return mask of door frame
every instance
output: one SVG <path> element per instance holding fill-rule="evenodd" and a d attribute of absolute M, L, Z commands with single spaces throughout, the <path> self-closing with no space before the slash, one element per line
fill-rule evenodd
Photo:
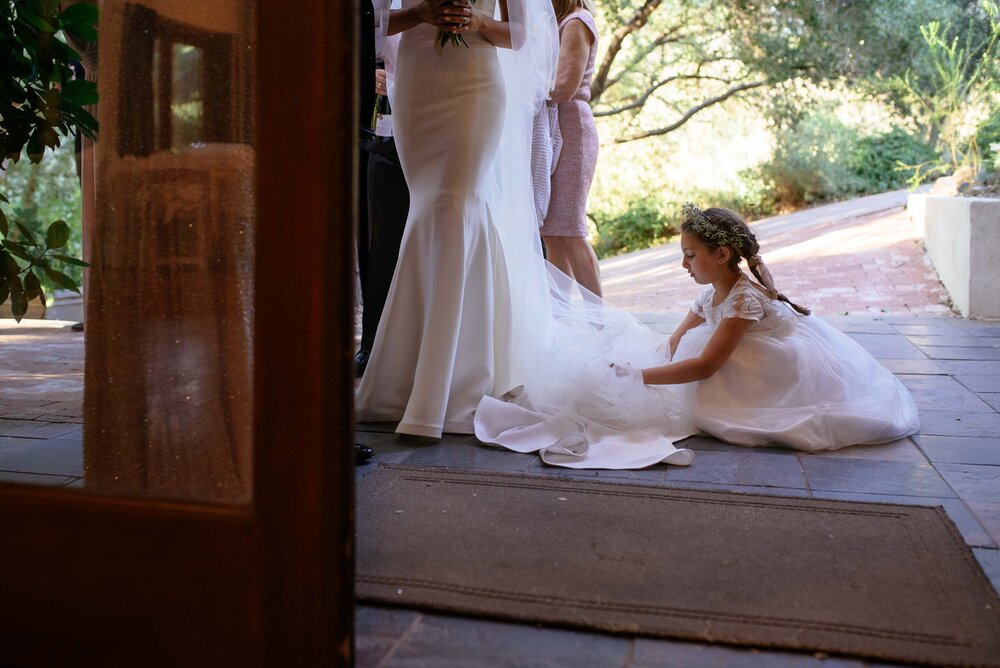
<path fill-rule="evenodd" d="M 254 355 L 254 490 L 249 506 L 235 506 L 117 496 L 73 490 L 0 483 L 0 663 L 18 665 L 75 665 L 97 661 L 104 665 L 348 665 L 352 664 L 353 598 L 353 444 L 352 417 L 353 287 L 352 232 L 356 209 L 356 76 L 357 10 L 355 1 L 301 0 L 291 9 L 283 0 L 257 0 L 256 85 L 257 208 Z"/>

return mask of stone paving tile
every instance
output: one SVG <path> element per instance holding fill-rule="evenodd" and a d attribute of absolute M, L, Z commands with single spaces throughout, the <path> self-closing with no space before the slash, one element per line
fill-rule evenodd
<path fill-rule="evenodd" d="M 355 632 L 354 641 L 354 666 L 360 667 L 378 667 L 392 651 L 397 644 L 397 640 Z"/>
<path fill-rule="evenodd" d="M 631 641 L 626 638 L 569 630 L 424 613 L 380 665 L 386 668 L 396 667 L 461 668 L 500 667 L 518 668 L 563 666 L 604 668 L 625 665 Z"/>
<path fill-rule="evenodd" d="M 874 357 L 881 360 L 886 359 L 906 359 L 921 360 L 927 357 L 920 349 L 909 341 L 905 336 L 898 334 L 882 334 L 850 333 L 849 336 L 863 347 Z"/>
<path fill-rule="evenodd" d="M 662 486 L 664 483 L 666 472 L 669 466 L 661 464 L 638 470 L 625 471 L 611 470 L 599 470 L 596 477 L 601 480 L 605 480 L 630 484 L 637 484 L 658 486 Z M 532 469 L 528 473 L 535 473 Z"/>
<path fill-rule="evenodd" d="M 787 497 L 807 498 L 811 495 L 808 490 L 794 487 L 786 487 L 764 486 L 733 484 L 711 483 L 682 480 L 667 480 L 657 484 L 657 486 L 674 489 L 682 489 L 735 492 L 745 494 L 762 494 Z"/>
<path fill-rule="evenodd" d="M 906 374 L 935 375 L 945 375 L 946 373 L 935 361 L 928 359 L 879 359 L 881 365 L 891 372 L 898 375 Z"/>
<path fill-rule="evenodd" d="M 935 336 L 963 336 L 969 334 L 969 331 L 960 326 L 960 319 L 937 319 L 923 323 L 913 324 L 902 323 L 894 326 L 895 330 L 904 335 Z"/>
<path fill-rule="evenodd" d="M 1000 376 L 985 374 L 951 374 L 954 379 L 969 389 L 977 393 L 1000 392 Z"/>
<path fill-rule="evenodd" d="M 990 413 L 995 412 L 993 407 L 964 386 L 948 376 L 930 375 L 919 375 L 914 374 L 900 376 L 901 381 L 910 391 L 920 411 L 935 410 L 984 412 Z"/>
<path fill-rule="evenodd" d="M 968 360 L 993 361 L 1000 360 L 1000 348 L 992 347 L 966 347 L 944 346 L 918 346 L 919 350 L 929 357 L 940 360 Z"/>
<path fill-rule="evenodd" d="M 962 319 L 957 321 L 960 327 L 969 333 L 975 336 L 990 337 L 1000 337 L 1000 325 L 994 324 L 989 324 L 979 321 Z"/>
<path fill-rule="evenodd" d="M 796 451 L 774 444 L 773 446 L 759 447 L 736 445 L 723 442 L 713 437 L 707 436 L 693 436 L 678 442 L 674 445 L 680 448 L 686 448 L 697 451 L 714 451 L 744 453 L 750 452 L 771 454 L 794 455 Z"/>
<path fill-rule="evenodd" d="M 988 579 L 989 579 L 995 590 L 1000 591 L 1000 550 L 992 549 L 974 548 L 973 551 L 979 563 Z"/>
<path fill-rule="evenodd" d="M 979 393 L 979 397 L 994 409 L 1000 412 L 1000 392 L 990 392 L 986 393 Z"/>
<path fill-rule="evenodd" d="M 806 488 L 805 477 L 797 459 L 783 455 L 749 451 L 739 452 L 705 450 L 697 453 L 692 464 L 685 467 L 671 467 L 667 469 L 665 479 L 669 483 L 680 481 L 766 487 Z"/>
<path fill-rule="evenodd" d="M 889 322 L 867 317 L 823 316 L 824 320 L 842 332 L 851 334 L 855 333 L 876 334 L 898 334 L 896 328 Z"/>
<path fill-rule="evenodd" d="M 473 443 L 445 441 L 437 445 L 423 447 L 415 450 L 400 462 L 407 466 L 419 466 L 500 471 L 523 472 L 530 466 L 538 461 L 537 455 L 512 452 L 498 447 L 481 445 Z"/>
<path fill-rule="evenodd" d="M 930 347 L 991 347 L 1000 348 L 1000 337 L 985 337 L 970 335 L 907 335 L 910 342 L 919 347 L 929 346 Z"/>
<path fill-rule="evenodd" d="M 525 472 L 528 475 L 548 476 L 566 478 L 594 478 L 601 477 L 601 471 L 594 469 L 575 469 L 545 464 L 537 455 L 532 455 L 534 461 L 529 465 Z M 606 473 L 603 477 L 619 477 Z"/>
<path fill-rule="evenodd" d="M 24 420 L 4 419 L 0 418 L 0 436 L 44 439 L 62 436 L 80 431 L 80 426 L 76 424 L 56 423 L 31 420 Z"/>
<path fill-rule="evenodd" d="M 975 501 L 970 501 L 966 503 L 979 522 L 985 529 L 997 544 L 1000 545 L 1000 503 L 994 503 Z"/>
<path fill-rule="evenodd" d="M 973 376 L 977 375 L 994 376 L 1000 374 L 1000 361 L 984 360 L 985 361 L 965 360 L 938 360 L 939 366 L 947 373 L 954 376 Z"/>
<path fill-rule="evenodd" d="M 74 428 L 64 434 L 60 434 L 59 436 L 54 436 L 55 440 L 59 441 L 66 439 L 81 441 L 83 440 L 83 423 L 76 425 L 66 425 Z"/>
<path fill-rule="evenodd" d="M 920 424 L 919 434 L 924 435 L 977 437 L 990 437 L 1000 433 L 1000 414 L 995 412 L 987 413 L 953 411 L 921 410 L 919 414 Z"/>
<path fill-rule="evenodd" d="M 355 611 L 355 629 L 357 633 L 399 639 L 415 624 L 420 612 L 403 608 L 395 608 L 365 604 L 359 604 Z"/>
<path fill-rule="evenodd" d="M 378 432 L 369 432 L 355 431 L 355 441 L 372 448 L 378 454 L 383 454 L 399 452 L 409 453 L 419 448 L 426 447 L 432 447 L 427 443 L 418 443 L 411 439 L 399 436 L 394 433 Z"/>
<path fill-rule="evenodd" d="M 987 465 L 1000 465 L 1000 438 L 994 437 L 967 438 L 961 437 L 916 435 L 914 439 L 930 461 L 936 463 L 974 464 Z"/>
<path fill-rule="evenodd" d="M 20 439 L 2 438 L 0 442 L 0 470 L 68 476 L 83 476 L 83 441 L 70 439 L 55 439 L 41 440 L 24 438 Z"/>
<path fill-rule="evenodd" d="M 415 624 L 420 615 L 417 611 L 359 604 L 355 611 L 355 666 L 378 666 Z"/>
<path fill-rule="evenodd" d="M 395 433 L 396 422 L 355 422 L 355 432 Z"/>
<path fill-rule="evenodd" d="M 43 474 L 5 471 L 0 470 L 0 482 L 4 482 L 48 486 L 63 486 L 73 482 L 78 479 L 69 476 L 49 475 Z"/>
<path fill-rule="evenodd" d="M 802 453 L 800 457 L 807 457 L 818 456 L 826 458 L 871 460 L 878 461 L 896 461 L 925 462 L 928 460 L 911 438 L 903 438 L 889 443 L 874 445 L 857 445 L 814 454 Z"/>
<path fill-rule="evenodd" d="M 800 460 L 806 475 L 809 487 L 813 492 L 826 491 L 952 498 L 957 496 L 930 464 L 913 462 L 875 461 L 801 456 Z"/>
<path fill-rule="evenodd" d="M 993 466 L 962 464 L 938 464 L 937 469 L 955 492 L 966 501 L 1000 503 L 1000 466 Z"/>
<path fill-rule="evenodd" d="M 628 668 L 648 668 L 668 666 L 672 668 L 861 668 L 865 665 L 862 661 L 835 657 L 818 657 L 810 653 L 799 653 L 704 644 L 694 642 L 641 638 L 634 640 L 632 660 L 627 664 Z"/>
<path fill-rule="evenodd" d="M 813 498 L 880 503 L 927 506 L 940 506 L 944 508 L 949 517 L 959 530 L 966 544 L 972 547 L 996 547 L 995 538 L 961 499 L 873 494 L 824 491 L 812 491 Z"/>

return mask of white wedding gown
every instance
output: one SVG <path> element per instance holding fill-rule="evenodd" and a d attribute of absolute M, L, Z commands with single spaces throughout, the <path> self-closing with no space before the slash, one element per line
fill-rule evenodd
<path fill-rule="evenodd" d="M 504 125 L 505 89 L 496 48 L 477 33 L 465 33 L 468 49 L 449 45 L 439 51 L 434 46 L 437 30 L 424 23 L 403 33 L 399 44 L 393 105 L 395 140 L 410 193 L 410 207 L 398 261 L 367 368 L 356 397 L 356 416 L 359 421 L 399 421 L 397 433 L 439 438 L 443 432 L 472 433 L 474 412 L 481 397 L 507 389 L 505 370 L 511 367 L 509 346 L 511 321 L 503 253 L 487 198 L 488 179 Z M 493 13 L 495 0 L 479 0 L 476 7 Z"/>
<path fill-rule="evenodd" d="M 713 307 L 714 289 L 708 286 L 690 309 L 706 322 L 686 332 L 679 342 L 673 362 L 699 356 L 723 319 L 737 317 L 752 321 L 730 358 L 709 379 L 678 385 L 645 386 L 637 373 L 622 376 L 596 368 L 579 376 L 558 410 L 532 405 L 529 388 L 512 397 L 484 398 L 475 419 L 478 438 L 519 452 L 538 451 L 547 463 L 580 468 L 635 468 L 656 463 L 657 452 L 667 452 L 666 463 L 690 463 L 690 454 L 683 450 L 656 449 L 654 433 L 671 442 L 700 430 L 730 443 L 752 446 L 777 444 L 805 451 L 831 450 L 851 445 L 884 443 L 913 434 L 919 427 L 918 410 L 908 390 L 857 343 L 816 316 L 798 316 L 783 302 L 769 299 L 743 274 L 726 298 Z M 644 367 L 667 363 L 664 359 Z"/>

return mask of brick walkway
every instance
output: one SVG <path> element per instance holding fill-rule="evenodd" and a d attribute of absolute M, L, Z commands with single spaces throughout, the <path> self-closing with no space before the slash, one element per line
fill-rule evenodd
<path fill-rule="evenodd" d="M 920 233 L 914 228 L 903 207 L 904 193 L 889 194 L 840 203 L 759 221 L 753 224 L 761 244 L 762 254 L 780 290 L 796 302 L 808 306 L 818 315 L 950 315 L 948 296 L 926 257 Z M 682 267 L 679 242 L 605 260 L 601 264 L 606 299 L 630 312 L 683 313 L 703 288 L 692 281 Z"/>

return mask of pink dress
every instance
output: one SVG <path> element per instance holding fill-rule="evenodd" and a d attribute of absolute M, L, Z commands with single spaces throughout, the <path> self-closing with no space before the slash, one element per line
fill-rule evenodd
<path fill-rule="evenodd" d="M 575 19 L 581 22 L 591 31 L 593 38 L 587 64 L 580 86 L 570 101 L 558 104 L 559 126 L 563 142 L 559 161 L 551 179 L 551 199 L 541 232 L 542 236 L 586 237 L 588 232 L 586 212 L 586 202 L 595 172 L 598 152 L 598 135 L 589 103 L 591 95 L 590 86 L 595 67 L 598 35 L 595 19 L 588 11 L 578 11 L 567 16 L 559 24 L 560 35 L 567 24 Z"/>

